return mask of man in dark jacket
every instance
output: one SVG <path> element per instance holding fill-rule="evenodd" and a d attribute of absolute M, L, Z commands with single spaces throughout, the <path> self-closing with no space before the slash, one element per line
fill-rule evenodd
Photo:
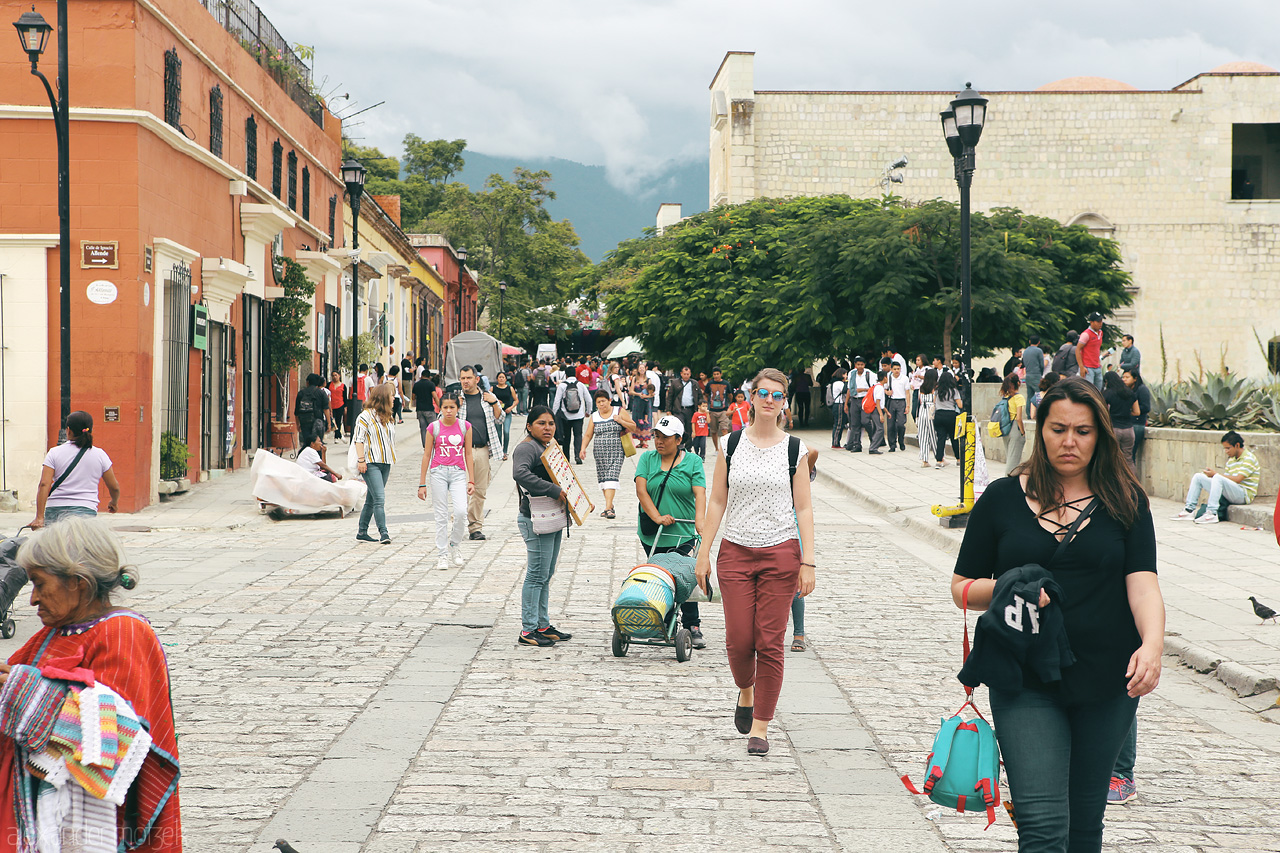
<path fill-rule="evenodd" d="M 683 366 L 678 377 L 670 382 L 667 394 L 668 410 L 680 418 L 684 426 L 684 448 L 688 450 L 692 449 L 693 433 L 691 422 L 692 414 L 697 410 L 705 395 L 698 383 L 692 379 L 691 367 Z"/>
<path fill-rule="evenodd" d="M 326 431 L 326 417 L 330 408 L 329 399 L 323 389 L 323 377 L 311 372 L 306 379 L 306 385 L 297 392 L 294 403 L 294 416 L 298 425 L 301 449 L 309 446 L 316 435 L 323 437 Z"/>

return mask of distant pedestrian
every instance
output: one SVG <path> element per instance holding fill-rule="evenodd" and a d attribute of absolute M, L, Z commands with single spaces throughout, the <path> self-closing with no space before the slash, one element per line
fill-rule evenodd
<path fill-rule="evenodd" d="M 330 402 L 332 424 L 335 434 L 335 440 L 341 440 L 343 430 L 342 426 L 346 416 L 349 393 L 348 388 L 342 380 L 341 373 L 336 370 L 331 372 L 331 380 L 328 386 Z"/>
<path fill-rule="evenodd" d="M 680 418 L 684 426 L 684 449 L 692 449 L 693 436 L 691 419 L 703 397 L 703 392 L 692 377 L 691 368 L 685 365 L 680 371 L 679 377 L 670 383 L 667 394 L 667 410 Z"/>
<path fill-rule="evenodd" d="M 1172 517 L 1178 520 L 1194 520 L 1198 523 L 1208 524 L 1219 523 L 1218 509 L 1223 500 L 1232 505 L 1245 505 L 1251 503 L 1256 496 L 1260 481 L 1260 462 L 1253 453 L 1245 449 L 1243 437 L 1233 429 L 1222 436 L 1221 443 L 1228 460 L 1224 472 L 1218 472 L 1212 468 L 1206 468 L 1192 476 L 1186 497 L 1184 509 Z M 1206 504 L 1202 514 L 1198 507 L 1202 496 L 1206 497 Z"/>
<path fill-rule="evenodd" d="M 517 403 L 516 413 L 523 416 L 526 412 L 528 407 L 528 389 L 529 372 L 528 368 L 522 365 L 513 370 L 510 376 L 510 383 L 516 393 Z"/>
<path fill-rule="evenodd" d="M 1103 386 L 1103 397 L 1107 404 L 1111 418 L 1112 426 L 1120 446 L 1121 452 L 1131 469 L 1136 473 L 1134 419 L 1139 415 L 1139 406 L 1136 394 L 1123 380 L 1120 374 L 1110 370 L 1104 375 Z"/>
<path fill-rule="evenodd" d="M 749 404 L 746 398 L 746 392 L 739 389 L 734 392 L 734 403 L 730 405 L 731 425 L 731 432 L 736 432 L 745 428 L 749 421 Z"/>
<path fill-rule="evenodd" d="M 584 461 L 586 452 L 595 439 L 594 459 L 596 464 L 597 485 L 601 488 L 606 505 L 601 515 L 612 520 L 616 515 L 613 504 L 626 456 L 622 442 L 622 436 L 635 430 L 635 424 L 626 411 L 614 406 L 607 391 L 597 391 L 593 393 L 594 411 L 586 423 L 585 431 L 578 457 L 579 462 Z"/>
<path fill-rule="evenodd" d="M 792 388 L 794 402 L 794 416 L 799 422 L 801 428 L 807 428 L 810 418 L 812 378 L 808 370 L 798 368 L 795 372 Z"/>
<path fill-rule="evenodd" d="M 556 419 L 560 440 L 566 459 L 577 460 L 578 464 L 582 464 L 580 457 L 582 448 L 583 426 L 590 407 L 587 386 L 580 382 L 572 372 L 557 388 L 551 409 Z"/>
<path fill-rule="evenodd" d="M 1050 369 L 1062 376 L 1076 375 L 1078 368 L 1076 356 L 1076 346 L 1080 334 L 1074 331 L 1069 331 L 1066 336 L 1066 340 L 1060 347 L 1052 359 Z"/>
<path fill-rule="evenodd" d="M 475 488 L 470 493 L 468 504 L 468 521 L 469 539 L 481 541 L 486 539 L 483 529 L 485 518 L 485 501 L 494 463 L 501 460 L 501 439 L 497 424 L 502 415 L 501 403 L 492 393 L 482 391 L 479 386 L 479 376 L 474 368 L 464 365 L 459 371 L 459 379 L 462 387 L 460 416 L 471 424 L 472 445 L 475 450 L 472 471 Z"/>
<path fill-rule="evenodd" d="M 359 519 L 357 540 L 371 542 L 377 541 L 368 534 L 370 520 L 376 523 L 382 544 L 391 544 L 385 516 L 385 489 L 396 455 L 392 396 L 395 392 L 391 385 L 381 384 L 372 389 L 366 402 L 368 407 L 357 418 L 352 440 L 355 446 L 358 470 L 367 486 L 367 494 Z"/>
<path fill-rule="evenodd" d="M 393 389 L 393 415 L 397 424 L 403 424 L 402 412 L 403 406 L 403 398 L 401 391 L 400 373 L 401 369 L 399 365 L 392 365 L 387 376 L 387 382 Z"/>
<path fill-rule="evenodd" d="M 1151 394 L 1138 369 L 1125 370 L 1121 375 L 1124 382 L 1134 393 L 1139 405 L 1139 414 L 1134 420 L 1134 434 L 1135 438 L 1133 456 L 1136 465 L 1136 459 L 1142 448 L 1148 423 L 1148 418 L 1151 407 Z"/>
<path fill-rule="evenodd" d="M 495 382 L 491 390 L 494 396 L 497 397 L 502 407 L 503 415 L 498 424 L 502 440 L 502 457 L 504 461 L 508 459 L 508 451 L 512 420 L 517 406 L 517 399 L 513 387 L 508 384 L 507 373 L 499 372 L 495 378 Z"/>
<path fill-rule="evenodd" d="M 723 521 L 725 526 L 717 560 L 725 616 L 726 644 L 730 667 L 739 690 L 734 717 L 738 732 L 748 735 L 747 754 L 762 755 L 769 751 L 768 730 L 782 688 L 787 620 L 795 591 L 807 596 L 815 587 L 813 520 L 807 452 L 802 441 L 781 431 L 782 409 L 787 396 L 787 377 L 779 371 L 768 367 L 755 376 L 751 401 L 751 425 L 739 435 L 732 457 L 722 456 L 714 471 L 712 492 L 702 533 L 707 542 L 713 541 Z M 712 569 L 709 546 L 698 553 L 695 572 L 700 583 L 706 583 Z M 794 442 L 797 446 L 797 469 L 791 477 L 788 461 Z"/>
<path fill-rule="evenodd" d="M 921 467 L 928 467 L 934 463 L 933 457 L 938 438 L 934 426 L 934 395 L 938 381 L 938 372 L 932 368 L 925 368 L 918 394 L 919 405 L 916 420 Z"/>
<path fill-rule="evenodd" d="M 550 477 L 541 458 L 542 454 L 554 440 L 556 427 L 554 415 L 546 407 L 536 406 L 529 413 L 526 425 L 527 437 L 518 444 L 513 453 L 512 472 L 519 497 L 517 525 L 526 545 L 527 563 L 521 598 L 521 630 L 516 642 L 523 646 L 546 647 L 571 639 L 572 635 L 552 626 L 549 615 L 549 585 L 556 569 L 563 530 L 541 533 L 535 531 L 531 508 L 531 497 L 548 497 L 564 503 L 564 491 Z"/>
<path fill-rule="evenodd" d="M 633 371 L 628 386 L 629 403 L 631 416 L 636 425 L 640 449 L 647 447 L 652 435 L 654 389 L 645 370 L 640 366 Z"/>
<path fill-rule="evenodd" d="M 549 395 L 552 391 L 551 370 L 545 362 L 540 362 L 531 375 L 530 386 L 531 405 L 535 407 L 539 406 L 547 407 L 549 400 Z"/>
<path fill-rule="evenodd" d="M 66 423 L 69 441 L 49 449 L 44 459 L 36 494 L 36 517 L 28 526 L 35 530 L 72 515 L 97 516 L 99 504 L 99 481 L 105 484 L 110 495 L 106 511 L 116 514 L 121 491 L 114 473 L 112 461 L 104 450 L 94 446 L 92 416 L 83 410 L 69 414 Z"/>
<path fill-rule="evenodd" d="M 1099 312 L 1093 312 L 1088 316 L 1089 326 L 1079 337 L 1076 351 L 1078 374 L 1086 379 L 1100 391 L 1102 387 L 1103 371 L 1100 359 L 1100 347 L 1103 336 L 1103 317 Z"/>
<path fill-rule="evenodd" d="M 471 424 L 459 418 L 460 400 L 456 394 L 447 394 L 442 398 L 440 417 L 431 422 L 427 431 L 417 497 L 424 501 L 431 497 L 436 525 L 437 569 L 446 570 L 452 564 L 461 567 L 464 562 L 460 549 L 466 527 L 468 497 L 474 490 L 474 460 Z M 452 525 L 449 517 L 452 508 Z"/>
<path fill-rule="evenodd" d="M 845 409 L 847 386 L 845 379 L 848 373 L 842 368 L 836 368 L 831 376 L 828 388 L 828 395 L 833 421 L 831 445 L 831 449 L 841 449 L 842 442 L 847 416 Z"/>
<path fill-rule="evenodd" d="M 1141 352 L 1136 348 L 1133 336 L 1125 333 L 1121 338 L 1121 347 L 1118 351 L 1119 359 L 1119 365 L 1118 372 L 1141 369 Z M 1117 355 L 1117 350 L 1113 348 L 1107 351 L 1108 356 Z"/>
<path fill-rule="evenodd" d="M 1040 346 L 1040 335 L 1030 335 L 1027 346 L 1023 351 L 1021 362 L 1025 372 L 1022 378 L 1026 388 L 1033 393 L 1038 387 L 1046 369 L 1046 357 Z"/>
<path fill-rule="evenodd" d="M 866 360 L 860 355 L 854 358 L 854 372 L 847 377 L 845 409 L 849 432 L 844 449 L 854 452 L 862 452 L 862 437 L 864 430 L 872 440 L 877 431 L 872 421 L 871 413 L 865 411 L 863 407 L 865 396 L 877 383 L 876 375 L 866 368 Z"/>
<path fill-rule="evenodd" d="M 414 384 L 412 390 L 415 411 L 420 431 L 421 443 L 425 449 L 426 444 L 427 428 L 437 418 L 436 405 L 436 397 L 437 385 L 432 379 L 430 374 L 424 371 Z"/>
<path fill-rule="evenodd" d="M 732 430 L 729 408 L 733 401 L 733 387 L 723 377 L 721 369 L 717 367 L 713 369 L 711 378 L 706 386 L 705 391 L 710 419 L 710 434 L 714 448 L 718 454 L 721 449 L 721 437 L 727 437 Z"/>
<path fill-rule="evenodd" d="M 909 386 L 912 394 L 911 409 L 911 418 L 918 421 L 920 404 L 920 389 L 923 383 L 924 374 L 927 369 L 926 356 L 922 354 L 917 354 L 912 371 L 909 376 Z"/>
<path fill-rule="evenodd" d="M 934 394 L 934 429 L 937 439 L 935 454 L 935 468 L 945 467 L 945 449 L 948 441 L 951 442 L 954 457 L 958 463 L 961 459 L 960 439 L 955 435 L 957 417 L 964 409 L 963 402 L 954 373 L 944 368 L 938 377 L 938 381 Z"/>
<path fill-rule="evenodd" d="M 1058 382 L 1063 378 L 1059 373 L 1051 370 L 1042 377 L 1038 389 L 1028 403 L 1028 417 L 1032 420 L 1036 419 L 1038 409 L 1044 394 Z M 1029 386 L 1028 392 L 1032 391 Z"/>
<path fill-rule="evenodd" d="M 886 386 L 886 423 L 885 430 L 888 437 L 889 453 L 898 450 L 905 451 L 905 437 L 909 388 L 910 380 L 899 362 L 894 361 L 891 365 Z"/>
<path fill-rule="evenodd" d="M 1026 398 L 1020 391 L 1021 383 L 1016 374 L 1011 373 L 1005 377 L 1001 387 L 1001 397 L 1007 403 L 1009 416 L 1011 423 L 1009 430 L 1004 436 L 1005 468 L 1006 476 L 1013 476 L 1021 461 L 1025 443 Z"/>
<path fill-rule="evenodd" d="M 711 419 L 706 399 L 700 402 L 697 412 L 692 415 L 691 422 L 694 433 L 693 450 L 700 458 L 705 460 L 707 439 L 709 435 Z"/>

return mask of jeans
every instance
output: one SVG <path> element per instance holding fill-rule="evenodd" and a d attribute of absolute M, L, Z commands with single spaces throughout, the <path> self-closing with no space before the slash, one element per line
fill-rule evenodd
<path fill-rule="evenodd" d="M 837 447 L 841 445 L 845 426 L 845 415 L 842 402 L 834 404 L 832 408 L 833 419 L 832 438 L 831 443 L 832 447 Z"/>
<path fill-rule="evenodd" d="M 448 557 L 449 546 L 457 547 L 463 540 L 467 517 L 467 476 L 464 468 L 450 465 L 441 465 L 430 470 L 429 483 L 432 496 L 436 526 L 436 541 L 439 557 Z M 449 519 L 451 507 L 453 513 L 452 532 Z"/>
<path fill-rule="evenodd" d="M 791 604 L 791 619 L 793 627 L 793 635 L 805 635 L 805 630 L 804 626 L 805 600 L 797 589 Z"/>
<path fill-rule="evenodd" d="M 1020 852 L 1026 853 L 1096 853 L 1101 850 L 1103 821 L 1112 770 L 1125 738 L 1133 726 L 1137 700 L 1124 695 L 1113 699 L 1070 706 L 1056 696 L 1032 689 L 1012 690 L 989 689 L 993 721 L 1009 784 L 1009 800 L 1015 804 Z"/>
<path fill-rule="evenodd" d="M 1247 493 L 1242 485 L 1231 480 L 1221 473 L 1215 474 L 1211 479 L 1202 472 L 1197 472 L 1192 478 L 1186 497 L 1185 508 L 1188 512 L 1193 512 L 1198 505 L 1202 491 L 1208 493 L 1206 507 L 1209 512 L 1217 512 L 1223 497 L 1230 504 L 1238 505 L 1247 503 Z"/>
<path fill-rule="evenodd" d="M 899 449 L 905 449 L 906 411 L 906 398 L 888 400 L 886 404 L 886 418 L 887 422 L 886 429 L 890 450 Z"/>
<path fill-rule="evenodd" d="M 529 388 L 526 386 L 516 390 L 517 400 L 517 413 L 521 415 L 527 414 L 529 407 Z"/>
<path fill-rule="evenodd" d="M 1095 386 L 1098 390 L 1102 390 L 1104 371 L 1102 367 L 1090 368 L 1086 366 L 1084 378 Z"/>
<path fill-rule="evenodd" d="M 367 535 L 371 517 L 383 538 L 389 538 L 385 516 L 385 487 L 391 468 L 390 463 L 369 462 L 363 476 L 367 487 L 367 495 L 360 514 L 358 532 Z"/>
<path fill-rule="evenodd" d="M 521 600 L 522 631 L 529 632 L 550 626 L 549 607 L 549 583 L 555 572 L 563 531 L 559 530 L 546 534 L 533 533 L 533 523 L 530 518 L 521 514 L 517 520 L 519 530 L 526 544 L 527 556 L 527 565 Z"/>
<path fill-rule="evenodd" d="M 706 452 L 706 436 L 697 435 L 693 437 L 692 441 L 693 445 L 692 450 L 695 453 L 701 458 L 705 460 Z"/>
<path fill-rule="evenodd" d="M 961 458 L 960 441 L 955 434 L 958 413 L 954 410 L 934 410 L 933 421 L 936 437 L 935 461 L 943 462 L 948 439 L 951 442 L 953 453 L 958 462 Z"/>
<path fill-rule="evenodd" d="M 98 513 L 96 509 L 92 509 L 80 506 L 46 506 L 44 517 L 44 521 L 46 525 L 51 524 L 61 519 L 73 516 L 96 517 Z"/>
<path fill-rule="evenodd" d="M 1008 435 L 1004 436 L 1004 446 L 1006 459 L 1005 472 L 1006 476 L 1012 476 L 1014 470 L 1021 462 L 1026 438 L 1025 433 L 1018 429 L 1015 423 Z"/>
<path fill-rule="evenodd" d="M 1137 731 L 1136 726 L 1136 714 L 1135 719 L 1123 743 L 1112 772 L 1112 776 L 1132 781 L 1134 777 L 1134 768 L 1136 761 Z"/>
<path fill-rule="evenodd" d="M 501 421 L 496 424 L 501 435 L 502 439 L 502 444 L 504 457 L 508 455 L 509 440 L 511 432 L 511 426 L 513 417 L 512 413 L 508 412 Z"/>
<path fill-rule="evenodd" d="M 425 438 L 431 423 L 436 419 L 437 415 L 433 410 L 428 409 L 426 410 L 418 410 L 416 414 L 420 430 L 420 437 L 422 445 L 425 449 Z"/>

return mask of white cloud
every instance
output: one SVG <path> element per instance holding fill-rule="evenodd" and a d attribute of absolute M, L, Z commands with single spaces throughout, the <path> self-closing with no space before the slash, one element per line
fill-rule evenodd
<path fill-rule="evenodd" d="M 1280 26 L 1280 5 L 1270 0 L 1235 0 L 1228 15 L 1191 0 L 1085 0 L 1038 9 L 1023 0 L 974 0 L 964 7 L 941 0 L 917 0 L 913 3 L 739 0 L 569 0 L 434 2 L 387 0 L 356 6 L 331 0 L 261 0 L 264 11 L 288 40 L 316 46 L 316 71 L 365 106 L 386 99 L 386 104 L 359 117 L 349 135 L 396 152 L 406 131 L 428 138 L 466 138 L 473 150 L 500 155 L 556 156 L 605 166 L 614 184 L 633 189 L 661 171 L 664 164 L 707 156 L 707 86 L 726 50 L 755 50 L 757 87 L 764 89 L 959 89 L 969 79 L 981 90 L 1028 89 L 1065 76 L 1114 77 L 1141 88 L 1168 88 L 1223 62 L 1247 58 L 1280 67 L 1280 48 L 1271 36 Z"/>

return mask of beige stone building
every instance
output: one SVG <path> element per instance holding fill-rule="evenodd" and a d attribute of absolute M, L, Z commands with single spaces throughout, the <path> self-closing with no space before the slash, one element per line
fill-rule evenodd
<path fill-rule="evenodd" d="M 972 191 L 975 210 L 1009 206 L 1085 227 L 1118 240 L 1134 284 L 1135 304 L 1109 320 L 1136 337 L 1147 379 L 1161 379 L 1161 333 L 1167 355 L 1167 378 L 1194 373 L 1197 356 L 1214 371 L 1224 358 L 1230 369 L 1257 376 L 1280 369 L 1280 71 L 1254 63 L 1230 63 L 1165 90 L 1143 91 L 1118 81 L 1093 77 L 1068 78 L 1030 91 L 987 91 L 980 80 L 972 81 L 990 100 Z M 908 162 L 892 191 L 909 199 L 958 198 L 952 161 L 942 137 L 939 114 L 965 82 L 958 77 L 952 90 L 924 92 L 774 91 L 756 89 L 752 52 L 727 53 L 710 86 L 710 205 L 733 204 L 754 198 L 841 193 L 865 197 L 880 194 L 889 165 L 905 155 Z"/>

